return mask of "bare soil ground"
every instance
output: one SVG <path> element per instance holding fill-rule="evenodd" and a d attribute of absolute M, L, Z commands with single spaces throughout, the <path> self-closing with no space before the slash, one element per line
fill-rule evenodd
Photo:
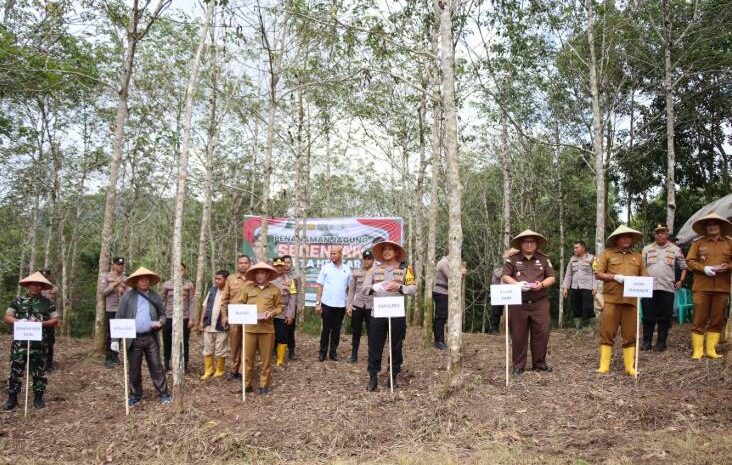
<path fill-rule="evenodd" d="M 124 417 L 122 368 L 110 370 L 87 356 L 92 341 L 60 338 L 57 344 L 57 370 L 49 376 L 47 407 L 24 419 L 22 406 L 14 411 L 0 414 L 0 464 L 44 463 L 244 463 L 557 464 L 732 464 L 732 386 L 721 381 L 722 362 L 692 362 L 688 348 L 689 326 L 673 328 L 669 350 L 663 353 L 641 353 L 639 365 L 642 373 L 638 382 L 623 374 L 621 355 L 616 347 L 610 376 L 596 376 L 597 337 L 588 333 L 576 335 L 572 329 L 552 332 L 548 361 L 556 369 L 551 373 L 528 372 L 505 389 L 503 337 L 480 334 L 465 334 L 465 389 L 444 398 L 446 353 L 419 346 L 419 333 L 410 329 L 405 346 L 406 364 L 400 387 L 393 396 L 383 387 L 376 393 L 366 393 L 366 344 L 363 340 L 358 364 L 345 363 L 351 336 L 343 336 L 340 351 L 343 362 L 317 362 L 317 339 L 298 333 L 300 359 L 274 371 L 274 390 L 269 396 L 250 394 L 242 404 L 237 383 L 220 380 L 199 381 L 201 339 L 192 339 L 193 371 L 185 380 L 184 412 L 159 404 L 146 371 L 142 377 L 146 391 L 143 403 Z M 0 374 L 8 373 L 9 336 L 0 337 Z"/>

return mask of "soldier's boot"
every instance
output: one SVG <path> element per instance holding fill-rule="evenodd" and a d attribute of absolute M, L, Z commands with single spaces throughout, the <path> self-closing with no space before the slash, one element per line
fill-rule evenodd
<path fill-rule="evenodd" d="M 627 347 L 623 349 L 623 358 L 625 371 L 627 375 L 633 376 L 637 376 L 637 371 L 635 367 L 635 346 L 630 346 L 632 347 Z"/>
<path fill-rule="evenodd" d="M 353 347 L 352 350 L 351 356 L 348 361 L 350 363 L 356 363 L 358 359 L 358 347 L 357 345 Z"/>
<path fill-rule="evenodd" d="M 202 380 L 206 380 L 214 375 L 213 355 L 206 355 L 204 358 L 204 374 L 199 378 Z"/>
<path fill-rule="evenodd" d="M 664 324 L 659 326 L 657 341 L 654 350 L 658 352 L 664 352 L 667 348 L 667 340 L 669 329 L 668 324 Z"/>
<path fill-rule="evenodd" d="M 648 351 L 652 350 L 652 340 L 654 328 L 655 324 L 643 323 L 642 327 L 643 331 L 643 335 L 642 342 L 640 346 L 640 351 Z"/>
<path fill-rule="evenodd" d="M 693 352 L 692 359 L 697 360 L 703 359 L 704 351 L 704 335 L 699 334 L 692 332 L 691 339 Z"/>
<path fill-rule="evenodd" d="M 373 372 L 369 372 L 369 381 L 367 387 L 367 391 L 371 392 L 376 390 L 378 385 L 378 380 L 377 373 Z"/>
<path fill-rule="evenodd" d="M 43 399 L 43 393 L 36 392 L 35 394 L 34 392 L 34 399 L 33 403 L 35 408 L 40 409 L 45 407 L 45 403 Z"/>
<path fill-rule="evenodd" d="M 708 358 L 713 359 L 717 359 L 722 357 L 721 355 L 717 354 L 716 350 L 716 346 L 719 342 L 721 334 L 717 332 L 707 332 L 706 339 L 706 354 Z"/>
<path fill-rule="evenodd" d="M 596 371 L 596 373 L 603 374 L 608 374 L 612 356 L 612 347 L 607 345 L 600 345 L 600 358 L 599 367 Z"/>
<path fill-rule="evenodd" d="M 287 350 L 287 345 L 285 344 L 278 344 L 276 349 L 277 353 L 276 363 L 277 367 L 283 367 L 285 363 L 286 352 Z"/>
<path fill-rule="evenodd" d="M 218 357 L 217 361 L 216 370 L 212 376 L 216 378 L 223 377 L 225 373 L 225 364 L 226 358 L 224 357 Z"/>
<path fill-rule="evenodd" d="M 18 404 L 18 400 L 17 395 L 18 394 L 12 393 L 8 395 L 8 398 L 3 407 L 4 410 L 7 411 L 13 410 Z"/>

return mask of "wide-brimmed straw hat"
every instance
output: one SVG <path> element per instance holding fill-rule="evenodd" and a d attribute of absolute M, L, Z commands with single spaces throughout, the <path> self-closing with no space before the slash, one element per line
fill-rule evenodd
<path fill-rule="evenodd" d="M 41 272 L 36 272 L 18 281 L 20 286 L 28 287 L 32 284 L 37 284 L 41 286 L 44 290 L 48 290 L 53 288 L 53 284 L 45 278 Z"/>
<path fill-rule="evenodd" d="M 513 238 L 510 244 L 512 248 L 520 250 L 523 239 L 529 237 L 534 237 L 537 242 L 537 250 L 543 249 L 547 242 L 546 238 L 542 235 L 529 229 L 527 229 L 520 233 L 520 234 Z"/>
<path fill-rule="evenodd" d="M 706 228 L 707 223 L 711 221 L 715 221 L 719 223 L 722 229 L 721 234 L 723 236 L 728 236 L 732 235 L 732 222 L 721 216 L 713 212 L 697 220 L 693 223 L 692 228 L 695 232 L 701 236 L 707 235 Z"/>
<path fill-rule="evenodd" d="M 147 276 L 150 280 L 150 285 L 153 286 L 160 282 L 160 277 L 154 272 L 144 267 L 140 267 L 126 279 L 127 286 L 136 288 L 139 278 Z"/>
<path fill-rule="evenodd" d="M 625 225 L 620 225 L 616 230 L 611 233 L 607 240 L 607 245 L 611 247 L 615 246 L 616 241 L 618 237 L 627 234 L 632 236 L 632 241 L 634 243 L 643 239 L 643 234 L 640 232 L 629 227 Z"/>
<path fill-rule="evenodd" d="M 257 271 L 264 270 L 268 272 L 268 281 L 273 280 L 279 276 L 279 273 L 271 266 L 265 262 L 260 261 L 249 269 L 245 274 L 245 278 L 250 281 L 256 282 L 256 275 Z"/>
<path fill-rule="evenodd" d="M 392 247 L 395 251 L 395 261 L 401 262 L 406 259 L 406 250 L 399 244 L 395 242 L 391 241 L 382 241 L 373 245 L 372 250 L 374 257 L 378 260 L 382 262 L 384 261 L 383 254 L 383 250 L 388 246 Z"/>

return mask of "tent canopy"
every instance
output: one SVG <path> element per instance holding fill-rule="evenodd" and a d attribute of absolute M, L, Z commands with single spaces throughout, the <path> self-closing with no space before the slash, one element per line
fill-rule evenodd
<path fill-rule="evenodd" d="M 706 205 L 693 214 L 687 221 L 678 231 L 676 235 L 680 244 L 687 244 L 699 236 L 692 230 L 692 224 L 701 217 L 710 213 L 714 212 L 725 218 L 731 219 L 732 215 L 732 193 L 711 203 Z"/>

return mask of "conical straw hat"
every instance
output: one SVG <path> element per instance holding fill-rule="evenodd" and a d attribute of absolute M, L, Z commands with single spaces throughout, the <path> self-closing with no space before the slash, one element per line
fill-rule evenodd
<path fill-rule="evenodd" d="M 279 276 L 279 273 L 271 266 L 264 261 L 260 261 L 249 269 L 245 274 L 245 278 L 250 281 L 256 282 L 256 272 L 260 270 L 266 270 L 269 274 L 267 279 L 269 281 L 273 280 Z"/>
<path fill-rule="evenodd" d="M 732 235 L 732 222 L 719 215 L 713 212 L 697 220 L 693 223 L 692 228 L 695 232 L 701 236 L 706 236 L 706 226 L 707 222 L 712 221 L 716 221 L 720 223 L 722 236 L 728 236 Z"/>
<path fill-rule="evenodd" d="M 406 250 L 399 244 L 395 242 L 391 241 L 382 241 L 373 245 L 372 252 L 375 258 L 381 262 L 385 261 L 384 260 L 383 255 L 383 251 L 386 246 L 391 246 L 395 251 L 395 261 L 401 262 L 406 259 Z"/>
<path fill-rule="evenodd" d="M 534 237 L 537 242 L 537 250 L 542 250 L 547 242 L 546 238 L 542 235 L 529 229 L 522 232 L 518 235 L 512 239 L 511 244 L 510 244 L 512 248 L 520 250 L 522 241 L 525 238 L 530 237 Z"/>
<path fill-rule="evenodd" d="M 19 285 L 27 287 L 31 284 L 37 284 L 41 285 L 44 290 L 48 290 L 53 288 L 53 284 L 45 278 L 41 272 L 36 272 L 19 281 Z"/>
<path fill-rule="evenodd" d="M 149 277 L 151 286 L 155 285 L 160 282 L 160 277 L 154 272 L 144 267 L 140 267 L 126 279 L 126 284 L 131 287 L 136 287 L 139 278 L 145 276 Z"/>
<path fill-rule="evenodd" d="M 634 243 L 638 241 L 643 239 L 643 234 L 640 232 L 629 227 L 625 225 L 620 225 L 616 230 L 611 233 L 607 240 L 607 245 L 611 247 L 615 246 L 616 241 L 619 236 L 627 234 L 631 235 Z"/>

